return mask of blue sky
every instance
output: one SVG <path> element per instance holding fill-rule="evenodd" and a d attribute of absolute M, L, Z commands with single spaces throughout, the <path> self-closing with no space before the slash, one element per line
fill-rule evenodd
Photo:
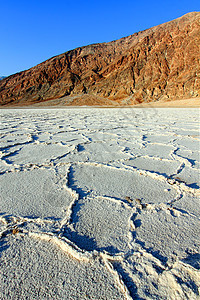
<path fill-rule="evenodd" d="M 168 21 L 172 20 L 192 11 L 200 11 L 200 0 L 151 1 L 117 0 L 113 1 L 105 0 L 98 1 L 92 0 L 85 1 L 61 0 L 54 1 L 38 0 L 0 0 L 0 28 L 1 32 L 0 55 L 0 75 L 6 76 L 30 68 L 43 61 L 49 58 L 80 46 L 82 46 L 94 43 L 107 42 L 117 39 Z"/>

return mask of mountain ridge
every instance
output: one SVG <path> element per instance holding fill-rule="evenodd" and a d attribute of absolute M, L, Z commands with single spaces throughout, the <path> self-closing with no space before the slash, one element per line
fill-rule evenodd
<path fill-rule="evenodd" d="M 162 100 L 169 100 L 199 97 L 200 93 L 200 69 L 199 62 L 200 52 L 199 48 L 200 42 L 200 12 L 192 12 L 172 21 L 165 23 L 159 25 L 120 39 L 105 43 L 97 43 L 77 48 L 53 57 L 27 70 L 14 74 L 0 81 L 0 105 L 12 104 L 16 105 L 21 104 L 26 105 L 56 99 L 78 95 L 84 95 L 90 97 L 96 97 L 103 99 L 108 103 L 114 101 L 119 104 L 134 104 Z M 72 100 L 69 105 L 74 105 Z"/>

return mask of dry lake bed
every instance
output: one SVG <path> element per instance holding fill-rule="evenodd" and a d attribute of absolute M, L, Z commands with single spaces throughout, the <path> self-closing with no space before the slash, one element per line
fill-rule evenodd
<path fill-rule="evenodd" d="M 199 172 L 200 162 L 199 109 L 193 108 L 76 108 L 64 109 L 1 109 L 0 170 L 0 287 L 0 299 L 109 299 L 200 299 L 200 221 Z"/>

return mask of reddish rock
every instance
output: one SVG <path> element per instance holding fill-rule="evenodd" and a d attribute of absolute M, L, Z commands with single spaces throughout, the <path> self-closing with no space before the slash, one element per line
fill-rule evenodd
<path fill-rule="evenodd" d="M 86 98 L 92 100 L 92 103 L 99 103 L 100 99 L 104 99 L 101 104 L 110 103 L 109 100 L 116 101 L 116 103 L 129 104 L 169 99 L 169 100 L 191 98 L 200 96 L 200 12 L 193 12 L 175 20 L 109 43 L 96 44 L 78 48 L 52 58 L 30 69 L 10 76 L 0 81 L 0 104 L 26 105 L 47 100 L 61 98 L 65 96 L 88 94 L 90 97 L 85 98 L 84 103 L 87 104 Z M 98 96 L 98 102 L 94 101 L 93 97 Z M 79 105 L 79 101 L 75 101 L 75 105 Z"/>

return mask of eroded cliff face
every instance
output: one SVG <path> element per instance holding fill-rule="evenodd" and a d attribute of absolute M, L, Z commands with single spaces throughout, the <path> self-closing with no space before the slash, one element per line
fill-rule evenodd
<path fill-rule="evenodd" d="M 168 99 L 170 100 L 196 97 L 200 97 L 200 12 L 194 12 L 172 21 L 109 43 L 97 44 L 78 48 L 52 58 L 28 70 L 10 76 L 0 81 L 0 101 L 1 105 L 10 104 L 29 104 L 59 98 L 70 95 L 77 95 L 86 94 L 103 98 L 123 104 L 130 104 Z"/>

